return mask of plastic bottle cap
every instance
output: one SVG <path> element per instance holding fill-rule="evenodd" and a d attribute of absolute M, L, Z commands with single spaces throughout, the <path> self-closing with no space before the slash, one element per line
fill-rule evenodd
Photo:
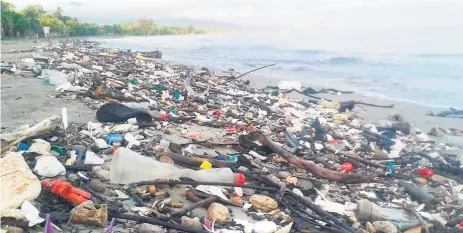
<path fill-rule="evenodd" d="M 354 170 L 354 168 L 352 164 L 353 163 L 347 162 L 346 162 L 341 165 L 341 169 L 346 172 L 350 172 Z"/>
<path fill-rule="evenodd" d="M 234 183 L 239 185 L 243 185 L 245 183 L 246 179 L 244 175 L 240 173 L 236 173 L 238 174 L 235 174 L 235 179 Z"/>
<path fill-rule="evenodd" d="M 434 171 L 430 169 L 426 168 L 418 168 L 417 171 L 417 173 L 421 175 L 421 176 L 425 178 L 429 178 L 433 176 L 434 175 Z"/>
<path fill-rule="evenodd" d="M 202 161 L 204 162 L 200 165 L 200 169 L 203 170 L 211 169 L 212 168 L 212 164 L 208 161 Z"/>

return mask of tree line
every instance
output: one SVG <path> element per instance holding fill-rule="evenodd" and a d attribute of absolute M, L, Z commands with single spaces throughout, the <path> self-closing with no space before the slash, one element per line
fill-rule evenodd
<path fill-rule="evenodd" d="M 6 1 L 1 0 L 1 22 L 2 36 L 12 37 L 19 36 L 34 37 L 38 35 L 43 36 L 43 27 L 49 27 L 52 34 L 56 36 L 87 36 L 110 35 L 168 35 L 191 34 L 202 34 L 206 32 L 198 30 L 192 26 L 186 27 L 181 27 L 157 25 L 154 20 L 148 19 L 140 19 L 136 22 L 132 23 L 126 23 L 107 25 L 98 25 L 94 23 L 80 22 L 77 18 L 64 15 L 62 9 L 58 6 L 56 10 L 47 12 L 39 5 L 30 5 L 21 10 L 16 11 L 14 5 Z"/>

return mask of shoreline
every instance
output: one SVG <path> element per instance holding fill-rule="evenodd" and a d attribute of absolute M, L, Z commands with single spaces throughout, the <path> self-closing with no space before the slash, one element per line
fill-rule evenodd
<path fill-rule="evenodd" d="M 374 119 L 370 114 L 387 119 L 379 109 L 356 108 L 354 113 L 338 113 L 337 106 L 327 110 L 324 103 L 311 104 L 294 99 L 308 97 L 290 93 L 276 97 L 252 89 L 274 84 L 271 79 L 250 75 L 242 79 L 252 80 L 252 86 L 243 80 L 233 81 L 233 74 L 210 78 L 209 71 L 186 78 L 182 75 L 191 71 L 188 66 L 168 64 L 147 54 L 101 49 L 94 43 L 61 41 L 45 48 L 39 55 L 55 57 L 30 59 L 17 67 L 26 73 L 21 79 L 12 65 L 3 81 L 9 80 L 9 92 L 2 91 L 2 115 L 20 111 L 24 113 L 6 118 L 8 125 L 47 119 L 48 124 L 37 124 L 32 135 L 27 131 L 2 136 L 4 159 L 7 166 L 17 160 L 26 165 L 15 165 L 3 179 L 22 180 L 7 183 L 4 190 L 19 190 L 18 183 L 28 179 L 39 187 L 30 192 L 32 184 L 26 184 L 19 192 L 9 192 L 3 206 L 16 210 L 26 199 L 42 213 L 57 213 L 48 219 L 67 232 L 98 231 L 108 226 L 115 232 L 148 232 L 141 229 L 157 228 L 153 232 L 167 232 L 167 228 L 189 232 L 207 232 L 192 229 L 208 228 L 206 224 L 221 219 L 217 228 L 241 233 L 266 228 L 268 232 L 319 231 L 318 225 L 311 225 L 312 219 L 330 227 L 319 232 L 348 232 L 353 224 L 367 228 L 370 219 L 360 219 L 361 203 L 367 201 L 375 208 L 387 207 L 387 211 L 400 210 L 397 200 L 413 200 L 416 193 L 431 195 L 434 203 L 422 214 L 431 224 L 445 218 L 449 220 L 459 217 L 457 212 L 450 216 L 442 206 L 458 207 L 461 189 L 454 189 L 457 183 L 462 183 L 460 162 L 463 158 L 461 141 L 446 142 L 450 147 L 431 141 L 432 137 L 410 134 L 408 127 L 390 127 L 403 133 L 380 134 L 368 123 Z M 365 102 L 374 101 L 357 94 L 341 95 L 324 94 L 319 96 L 340 100 L 357 98 Z M 405 230 L 413 226 L 408 220 L 394 221 L 386 218 L 389 228 Z M 8 54 L 8 61 L 18 61 L 36 52 Z M 89 193 L 76 199 L 73 191 L 56 189 L 70 186 Z M 44 71 L 42 77 L 35 78 L 38 63 L 57 72 Z M 39 228 L 22 223 L 25 232 L 39 232 Z M 61 109 L 66 103 L 71 105 L 67 115 L 60 119 Z M 147 212 L 133 206 L 149 206 L 160 214 Z M 90 169 L 75 169 L 66 165 L 90 165 Z M 433 168 L 431 176 L 425 176 L 422 167 Z M 309 214 L 300 215 L 288 207 L 302 205 L 296 209 Z M 26 48 L 37 44 L 17 44 L 16 49 Z M 183 178 L 192 178 L 185 182 L 169 181 Z M 255 213 L 268 213 L 262 218 L 256 218 Z M 47 189 L 55 196 L 42 196 Z M 409 110 L 406 104 L 400 103 L 400 109 Z M 418 154 L 430 159 L 415 160 Z M 35 195 L 29 198 L 23 194 L 28 191 Z M 415 206 L 427 201 L 418 198 Z M 365 115 L 365 120 L 360 119 L 355 112 Z M 97 210 L 97 214 L 88 214 L 89 209 Z M 63 91 L 56 94 L 54 85 Z M 16 102 L 22 99 L 27 106 Z M 419 182 L 422 176 L 430 179 Z M 228 219 L 238 224 L 229 225 Z M 437 156 L 446 158 L 443 163 Z M 71 216 L 63 213 L 77 213 Z"/>
<path fill-rule="evenodd" d="M 344 94 L 339 96 L 331 94 L 317 94 L 320 98 L 332 99 L 338 101 L 348 101 L 352 100 L 379 105 L 394 105 L 393 109 L 385 108 L 379 108 L 361 105 L 356 105 L 354 110 L 363 118 L 366 123 L 375 123 L 381 120 L 387 120 L 390 114 L 402 114 L 404 117 L 404 121 L 408 121 L 412 125 L 412 129 L 417 128 L 427 133 L 432 127 L 439 127 L 445 129 L 454 128 L 463 129 L 463 119 L 455 118 L 447 118 L 428 116 L 425 114 L 430 111 L 437 113 L 448 109 L 443 108 L 426 106 L 411 102 L 383 99 L 378 97 L 366 96 L 360 93 L 355 93 L 351 94 Z M 11 54 L 7 52 L 13 48 L 20 50 L 19 47 L 23 49 L 29 49 L 34 46 L 43 45 L 44 40 L 35 43 L 31 40 L 20 40 L 16 41 L 9 41 L 3 45 L 2 59 L 6 61 L 13 61 L 19 57 L 26 57 L 33 53 L 15 53 Z M 251 73 L 241 78 L 244 80 L 249 80 L 253 87 L 262 88 L 268 85 L 278 85 L 279 80 L 275 77 L 268 77 Z M 306 87 L 311 87 L 316 89 L 327 88 L 333 88 L 337 89 L 336 86 L 325 86 L 308 82 L 300 82 Z M 21 92 L 15 93 L 14 97 L 8 97 L 4 95 L 5 89 L 2 92 L 2 107 L 10 103 L 11 99 L 18 98 Z M 161 59 L 160 60 L 169 64 L 178 65 L 185 65 L 191 67 L 203 67 L 203 66 L 187 63 L 187 64 L 169 60 Z M 43 88 L 34 91 L 41 92 L 45 95 L 53 93 L 52 89 L 42 84 Z M 36 85 L 37 79 L 26 79 L 21 79 L 21 83 L 30 82 L 30 85 Z M 301 98 L 307 100 L 311 98 L 298 94 L 291 95 L 296 98 Z M 13 125 L 18 126 L 13 119 L 3 119 L 3 123 L 12 121 Z M 218 70 L 217 72 L 221 72 L 225 70 Z M 100 47 L 104 48 L 104 43 Z M 14 82 L 12 88 L 14 90 Z M 12 83 L 8 82 L 9 86 Z M 4 83 L 6 79 L 1 82 Z M 19 88 L 19 85 L 15 87 Z"/>

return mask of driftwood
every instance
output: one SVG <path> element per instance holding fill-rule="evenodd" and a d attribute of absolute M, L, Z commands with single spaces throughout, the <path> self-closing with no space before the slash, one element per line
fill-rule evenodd
<path fill-rule="evenodd" d="M 301 159 L 283 149 L 277 145 L 272 141 L 262 134 L 258 132 L 255 132 L 248 135 L 254 139 L 258 140 L 263 146 L 267 147 L 271 150 L 276 153 L 290 163 L 322 178 L 343 183 L 359 183 L 372 182 L 376 176 L 371 175 L 367 174 L 351 174 L 333 171 L 328 169 L 322 168 L 317 166 L 314 162 Z"/>

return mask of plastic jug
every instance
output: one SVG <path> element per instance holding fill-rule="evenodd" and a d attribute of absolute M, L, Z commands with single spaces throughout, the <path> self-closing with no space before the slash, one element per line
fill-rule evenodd
<path fill-rule="evenodd" d="M 236 179 L 242 177 L 242 174 L 235 175 L 230 168 L 216 168 L 212 169 L 195 171 L 196 170 L 178 168 L 172 165 L 160 162 L 148 157 L 145 157 L 127 148 L 122 147 L 117 149 L 111 162 L 110 177 L 111 183 L 122 184 L 127 184 L 135 182 L 146 181 L 160 179 L 178 179 L 182 177 L 186 178 L 190 178 L 196 181 L 211 182 L 235 183 Z"/>

